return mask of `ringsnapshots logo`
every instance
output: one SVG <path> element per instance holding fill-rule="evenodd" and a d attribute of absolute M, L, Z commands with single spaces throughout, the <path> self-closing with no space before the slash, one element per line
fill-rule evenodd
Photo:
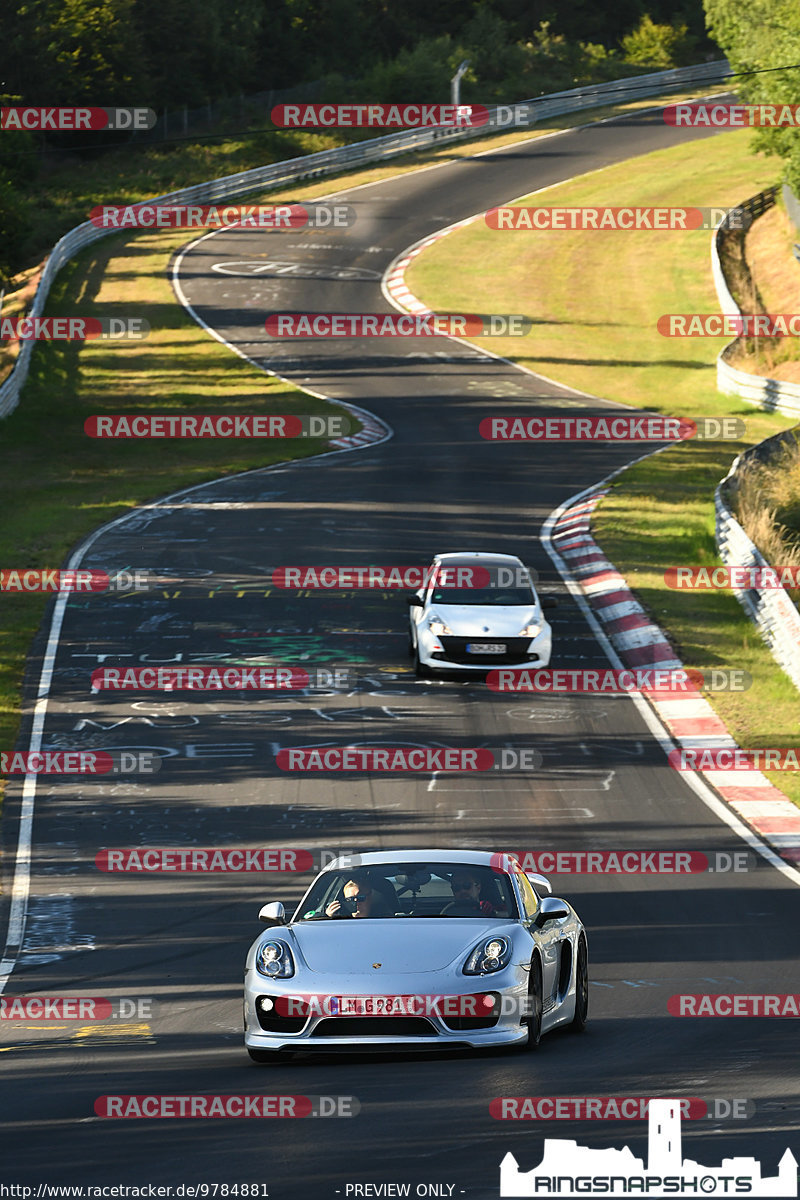
<path fill-rule="evenodd" d="M 245 667 L 196 664 L 192 666 L 100 667 L 91 673 L 91 686 L 93 691 L 219 691 L 296 691 L 311 688 L 350 689 L 356 678 L 348 667 L 323 666 L 285 667 L 259 666 Z"/>
<path fill-rule="evenodd" d="M 720 418 L 700 417 L 693 419 L 681 419 L 649 414 L 615 414 L 589 417 L 563 416 L 485 416 L 479 423 L 478 430 L 481 438 L 492 441 L 627 442 L 673 442 L 689 440 L 740 440 L 747 430 L 744 420 L 732 417 Z"/>
<path fill-rule="evenodd" d="M 489 209 L 484 216 L 485 225 L 492 230 L 561 231 L 608 231 L 613 230 L 636 231 L 714 230 L 721 227 L 746 231 L 752 223 L 752 217 L 743 209 L 731 209 L 727 207 L 702 207 L 600 206 L 578 207 L 504 206 Z"/>
<path fill-rule="evenodd" d="M 0 775 L 103 775 L 156 774 L 161 768 L 161 757 L 150 751 L 117 750 L 101 751 L 75 750 L 43 750 L 36 752 L 9 751 L 0 753 Z"/>
<path fill-rule="evenodd" d="M 66 106 L 59 107 L 37 106 L 13 106 L 0 108 L 0 131 L 78 132 L 103 130 L 114 131 L 132 131 L 152 129 L 155 125 L 157 118 L 153 109 L 145 107 L 114 107 L 110 108 Z"/>
<path fill-rule="evenodd" d="M 0 317 L 0 341 L 15 342 L 35 341 L 80 341 L 97 339 L 106 340 L 145 340 L 151 332 L 149 323 L 141 317 L 111 317 L 101 318 L 76 316 L 64 317 L 39 317 L 19 316 L 15 317 Z"/>
<path fill-rule="evenodd" d="M 777 1176 L 764 1176 L 760 1162 L 753 1156 L 726 1158 L 719 1167 L 704 1167 L 694 1159 L 683 1159 L 681 1125 L 684 1101 L 679 1098 L 652 1098 L 648 1108 L 648 1162 L 634 1156 L 629 1148 L 595 1148 L 578 1145 L 575 1140 L 545 1138 L 541 1162 L 531 1170 L 522 1171 L 515 1156 L 509 1150 L 500 1164 L 500 1196 L 506 1198 L 552 1196 L 567 1198 L 595 1195 L 614 1196 L 643 1195 L 660 1198 L 688 1195 L 741 1195 L 776 1198 L 797 1196 L 797 1160 L 788 1148 L 780 1159 Z"/>
<path fill-rule="evenodd" d="M 360 1103 L 355 1096 L 329 1095 L 272 1095 L 260 1093 L 255 1095 L 242 1094 L 108 1094 L 98 1097 L 94 1103 L 94 1114 L 100 1118 L 133 1119 L 162 1119 L 166 1118 L 193 1119 L 225 1118 L 294 1119 L 313 1117 L 355 1117 L 360 1110 Z"/>
<path fill-rule="evenodd" d="M 423 312 L 419 313 L 286 313 L 272 314 L 264 321 L 267 335 L 277 338 L 355 338 L 378 337 L 489 337 L 493 336 L 514 337 L 527 336 L 532 326 L 532 319 L 520 314 L 464 314 Z"/>
<path fill-rule="evenodd" d="M 330 438 L 347 436 L 355 425 L 344 416 L 305 414 L 301 415 L 243 414 L 235 415 L 181 414 L 117 414 L 108 416 L 94 415 L 84 421 L 84 432 L 91 438 L 125 439 L 258 438 L 269 439 Z"/>

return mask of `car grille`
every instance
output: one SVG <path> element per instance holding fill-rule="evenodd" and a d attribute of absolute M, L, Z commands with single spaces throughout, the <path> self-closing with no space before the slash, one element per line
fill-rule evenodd
<path fill-rule="evenodd" d="M 450 1029 L 454 1031 L 464 1031 L 494 1028 L 498 1021 L 499 1014 L 489 1014 L 486 1016 L 458 1016 L 442 1017 L 444 1024 Z"/>
<path fill-rule="evenodd" d="M 444 652 L 432 652 L 431 657 L 438 660 L 479 666 L 494 665 L 507 665 L 526 662 L 539 657 L 529 655 L 528 650 L 532 638 L 522 637 L 509 638 L 489 634 L 469 637 L 443 636 L 439 638 Z M 466 645 L 476 643 L 503 643 L 506 647 L 505 653 L 476 654 L 467 652 Z"/>
<path fill-rule="evenodd" d="M 329 1037 L 356 1038 L 366 1036 L 411 1037 L 438 1037 L 438 1032 L 430 1022 L 424 1018 L 411 1016 L 385 1017 L 366 1017 L 353 1017 L 329 1018 L 320 1021 L 310 1033 L 310 1037 Z"/>

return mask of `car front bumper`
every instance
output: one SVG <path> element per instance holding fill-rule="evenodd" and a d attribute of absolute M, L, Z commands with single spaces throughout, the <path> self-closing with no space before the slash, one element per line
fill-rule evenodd
<path fill-rule="evenodd" d="M 425 666 L 434 669 L 460 671 L 486 671 L 497 667 L 546 668 L 549 664 L 552 651 L 552 629 L 547 624 L 536 638 L 530 639 L 482 635 L 468 636 L 435 636 L 424 626 L 418 629 L 418 650 L 420 662 Z M 467 644 L 482 643 L 505 644 L 507 651 L 496 654 L 475 654 L 466 650 Z"/>
<path fill-rule="evenodd" d="M 466 1047 L 475 1048 L 511 1045 L 527 1040 L 527 1029 L 523 1019 L 528 992 L 526 971 L 515 968 L 513 982 L 506 979 L 502 987 L 490 977 L 477 977 L 465 986 L 462 978 L 460 989 L 418 989 L 417 995 L 424 998 L 434 993 L 448 999 L 490 992 L 497 1000 L 497 1013 L 492 1026 L 479 1028 L 471 1018 L 440 1014 L 435 1005 L 421 1003 L 424 1016 L 372 1016 L 330 1015 L 318 1011 L 305 1018 L 292 1019 L 293 1030 L 275 1028 L 280 1022 L 273 1018 L 259 1019 L 260 998 L 311 994 L 308 986 L 287 987 L 291 980 L 281 981 L 266 979 L 253 970 L 246 977 L 244 1005 L 246 1047 L 256 1050 L 326 1052 L 414 1047 L 432 1051 Z M 412 990 L 406 977 L 393 991 L 389 981 L 382 981 L 381 995 L 408 995 Z M 349 996 L 365 994 L 363 986 L 344 988 L 335 994 Z M 265 1030 L 264 1023 L 274 1026 Z"/>

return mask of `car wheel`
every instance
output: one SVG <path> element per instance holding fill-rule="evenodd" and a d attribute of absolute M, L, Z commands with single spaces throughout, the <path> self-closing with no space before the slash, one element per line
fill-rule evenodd
<path fill-rule="evenodd" d="M 536 953 L 532 956 L 529 987 L 530 1014 L 526 1017 L 526 1023 L 528 1027 L 528 1039 L 525 1045 L 526 1049 L 532 1050 L 539 1046 L 541 1038 L 542 1014 L 543 1005 L 542 992 L 542 972 L 541 961 Z"/>
<path fill-rule="evenodd" d="M 430 678 L 430 671 L 426 664 L 422 663 L 420 660 L 418 647 L 416 647 L 414 651 L 414 664 L 415 674 L 417 678 L 421 679 Z"/>
<path fill-rule="evenodd" d="M 579 939 L 575 983 L 576 996 L 575 1007 L 575 1014 L 570 1026 L 573 1031 L 580 1032 L 584 1030 L 587 1024 L 589 996 L 588 961 L 588 952 L 585 938 L 582 935 Z"/>
<path fill-rule="evenodd" d="M 287 1053 L 280 1051 L 263 1050 L 247 1047 L 247 1052 L 252 1061 L 261 1064 L 272 1064 L 285 1061 L 290 1057 Z"/>

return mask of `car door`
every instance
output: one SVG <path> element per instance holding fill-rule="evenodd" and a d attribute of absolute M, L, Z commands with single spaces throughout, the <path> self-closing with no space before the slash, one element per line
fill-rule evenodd
<path fill-rule="evenodd" d="M 556 1003 L 560 964 L 560 956 L 563 938 L 561 926 L 563 922 L 549 921 L 541 928 L 536 927 L 535 920 L 539 907 L 539 898 L 525 874 L 518 874 L 517 879 L 523 901 L 524 921 L 540 950 L 543 974 L 543 1014 L 547 1013 Z"/>

